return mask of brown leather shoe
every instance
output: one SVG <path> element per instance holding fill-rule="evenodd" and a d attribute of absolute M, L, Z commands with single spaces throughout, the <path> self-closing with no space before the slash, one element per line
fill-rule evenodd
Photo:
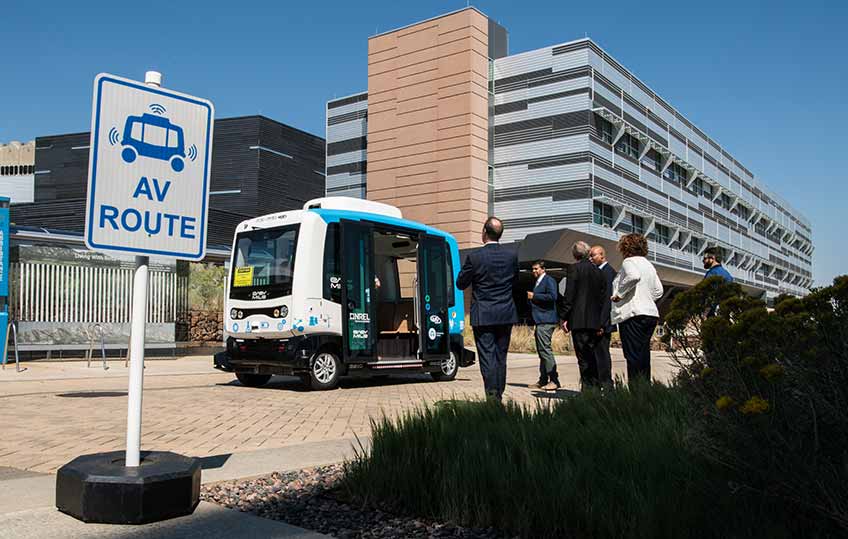
<path fill-rule="evenodd" d="M 554 391 L 559 389 L 560 385 L 554 382 L 550 382 L 540 388 L 543 390 L 548 391 Z"/>

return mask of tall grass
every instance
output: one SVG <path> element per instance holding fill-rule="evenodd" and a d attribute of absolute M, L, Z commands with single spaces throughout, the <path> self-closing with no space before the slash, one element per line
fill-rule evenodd
<path fill-rule="evenodd" d="M 516 353 L 536 353 L 534 326 L 521 324 L 515 324 L 512 329 L 509 352 Z M 570 354 L 574 351 L 571 336 L 557 327 L 552 336 L 552 349 L 555 354 Z M 465 346 L 470 347 L 474 346 L 474 340 L 473 333 L 468 316 L 466 322 L 463 332 L 464 342 Z M 611 347 L 620 347 L 620 341 L 619 334 L 616 332 L 611 335 Z"/>
<path fill-rule="evenodd" d="M 398 511 L 458 522 L 468 526 L 493 527 L 525 537 L 681 537 L 728 536 L 728 529 L 745 529 L 733 524 L 727 500 L 715 500 L 710 493 L 721 487 L 713 467 L 687 450 L 684 438 L 686 414 L 685 397 L 673 389 L 647 383 L 628 389 L 620 386 L 604 396 L 591 390 L 569 400 L 531 409 L 511 404 L 502 407 L 494 403 L 452 401 L 406 414 L 402 419 L 374 422 L 371 454 L 361 453 L 347 465 L 343 486 L 351 497 L 366 504 L 377 503 Z"/>

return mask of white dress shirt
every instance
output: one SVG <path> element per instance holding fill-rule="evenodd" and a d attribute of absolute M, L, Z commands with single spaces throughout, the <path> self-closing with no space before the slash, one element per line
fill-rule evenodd
<path fill-rule="evenodd" d="M 542 273 L 536 280 L 534 288 L 539 286 L 539 285 L 544 278 L 546 274 L 547 273 Z"/>
<path fill-rule="evenodd" d="M 635 256 L 624 259 L 621 268 L 613 282 L 613 289 L 612 296 L 618 296 L 622 298 L 617 302 L 612 302 L 611 317 L 611 324 L 618 324 L 635 316 L 641 315 L 658 317 L 659 313 L 655 302 L 663 296 L 664 289 L 654 267 L 645 257 Z"/>

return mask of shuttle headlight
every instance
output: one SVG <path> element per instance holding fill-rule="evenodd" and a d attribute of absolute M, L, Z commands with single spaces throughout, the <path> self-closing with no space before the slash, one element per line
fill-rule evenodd
<path fill-rule="evenodd" d="M 289 315 L 289 310 L 287 306 L 284 305 L 280 307 L 280 317 L 286 318 L 285 317 Z"/>
<path fill-rule="evenodd" d="M 277 318 L 279 317 L 280 313 L 280 309 L 274 309 L 273 314 L 274 317 Z"/>
<path fill-rule="evenodd" d="M 237 317 L 237 310 L 235 309 L 231 309 L 230 315 L 231 319 L 236 319 Z"/>
<path fill-rule="evenodd" d="M 243 311 L 239 310 L 237 313 L 237 317 L 238 319 L 242 319 L 244 316 L 244 315 Z"/>

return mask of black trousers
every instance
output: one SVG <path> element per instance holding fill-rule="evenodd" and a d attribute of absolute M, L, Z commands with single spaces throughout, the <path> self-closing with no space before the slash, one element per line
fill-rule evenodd
<path fill-rule="evenodd" d="M 475 326 L 473 330 L 480 368 L 483 379 L 486 396 L 500 401 L 504 392 L 506 383 L 506 360 L 511 336 L 512 324 L 505 325 Z"/>
<path fill-rule="evenodd" d="M 610 350 L 611 333 L 605 332 L 599 337 L 594 349 L 595 359 L 597 370 L 598 380 L 601 386 L 608 387 L 612 387 L 611 359 Z"/>
<path fill-rule="evenodd" d="M 650 381 L 651 375 L 650 357 L 651 347 L 651 339 L 658 322 L 658 317 L 639 315 L 626 320 L 618 324 L 623 350 L 627 365 L 628 379 L 629 383 L 640 377 Z"/>
<path fill-rule="evenodd" d="M 595 386 L 600 384 L 598 366 L 595 354 L 595 349 L 600 338 L 597 334 L 597 330 L 585 329 L 580 329 L 571 331 L 573 345 L 577 358 L 581 381 L 581 386 Z"/>

